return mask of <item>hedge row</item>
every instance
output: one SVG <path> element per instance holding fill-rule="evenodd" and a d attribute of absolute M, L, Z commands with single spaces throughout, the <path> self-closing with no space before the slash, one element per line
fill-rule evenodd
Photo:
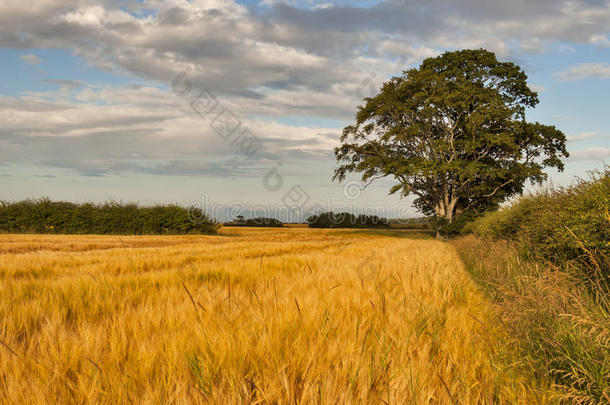
<path fill-rule="evenodd" d="M 477 235 L 492 239 L 511 239 L 519 242 L 523 251 L 527 252 L 535 258 L 559 266 L 570 264 L 604 274 L 605 278 L 610 277 L 610 169 L 602 173 L 593 174 L 589 181 L 580 180 L 572 186 L 547 191 L 537 195 L 521 198 L 517 203 L 498 211 L 489 213 L 470 225 L 469 229 Z"/>
<path fill-rule="evenodd" d="M 310 216 L 307 220 L 309 227 L 316 228 L 389 228 L 389 223 L 387 219 L 372 215 L 371 217 L 363 214 L 356 216 L 349 213 L 340 213 L 328 212 L 317 215 Z"/>
<path fill-rule="evenodd" d="M 203 213 L 176 205 L 141 206 L 134 203 L 125 204 L 112 202 L 100 204 L 89 203 L 77 204 L 69 202 L 52 201 L 46 198 L 35 200 L 27 200 L 16 202 L 0 202 L 0 232 L 17 233 L 50 233 L 75 234 L 215 234 L 219 226 Z"/>
<path fill-rule="evenodd" d="M 223 224 L 223 226 L 232 227 L 283 227 L 283 223 L 277 219 L 273 218 L 261 217 L 256 217 L 258 218 L 246 219 L 236 222 L 228 222 Z"/>

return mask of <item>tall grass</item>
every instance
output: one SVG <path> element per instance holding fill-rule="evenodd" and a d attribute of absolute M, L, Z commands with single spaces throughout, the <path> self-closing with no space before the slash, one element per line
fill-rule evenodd
<path fill-rule="evenodd" d="M 493 298 L 503 321 L 517 338 L 523 356 L 531 361 L 540 374 L 547 374 L 552 378 L 564 400 L 571 403 L 594 404 L 610 402 L 610 291 L 609 284 L 610 216 L 608 212 L 610 200 L 610 176 L 608 171 L 594 175 L 590 181 L 578 181 L 575 185 L 524 198 L 512 206 L 486 216 L 470 227 L 476 234 L 453 241 L 471 272 Z"/>
<path fill-rule="evenodd" d="M 382 231 L 226 228 L 221 236 L 140 237 L 0 235 L 0 400 L 2 404 L 83 403 L 109 404 L 124 403 L 272 403 L 276 404 L 319 403 L 448 403 L 546 403 L 550 398 L 546 379 L 530 375 L 528 362 L 520 361 L 513 350 L 514 344 L 462 266 L 452 246 L 435 240 L 384 235 Z"/>

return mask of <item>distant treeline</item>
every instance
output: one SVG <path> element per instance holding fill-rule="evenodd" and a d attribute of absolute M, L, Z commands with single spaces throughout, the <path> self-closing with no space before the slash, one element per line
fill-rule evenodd
<path fill-rule="evenodd" d="M 398 229 L 411 229 L 430 230 L 431 228 L 429 218 L 425 217 L 420 217 L 418 218 L 391 219 L 390 218 L 389 223 L 391 228 Z"/>
<path fill-rule="evenodd" d="M 218 228 L 216 223 L 199 210 L 193 210 L 177 205 L 171 205 L 141 206 L 135 203 L 124 203 L 108 202 L 100 204 L 88 203 L 79 204 L 42 198 L 37 200 L 27 200 L 16 202 L 0 202 L 0 232 L 17 233 L 51 233 L 74 234 L 215 234 Z"/>
<path fill-rule="evenodd" d="M 283 223 L 280 221 L 274 218 L 259 217 L 257 218 L 237 220 L 232 222 L 228 222 L 223 224 L 224 226 L 233 227 L 283 227 Z"/>
<path fill-rule="evenodd" d="M 387 219 L 372 215 L 370 216 L 362 214 L 357 216 L 346 212 L 342 213 L 327 212 L 317 215 L 313 215 L 306 219 L 310 227 L 313 228 L 389 228 L 389 223 Z"/>

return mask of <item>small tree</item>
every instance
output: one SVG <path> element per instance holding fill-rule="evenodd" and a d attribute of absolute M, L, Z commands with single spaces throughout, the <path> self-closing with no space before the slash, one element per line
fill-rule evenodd
<path fill-rule="evenodd" d="M 564 134 L 553 126 L 526 122 L 525 110 L 539 103 L 537 94 L 528 87 L 526 75 L 520 67 L 510 62 L 499 62 L 492 52 L 481 49 L 447 52 L 438 57 L 425 59 L 418 69 L 411 69 L 385 83 L 377 96 L 365 99 L 364 105 L 358 108 L 355 124 L 344 128 L 340 147 L 335 149 L 338 166 L 332 179 L 342 181 L 349 172 L 359 172 L 364 182 L 390 176 L 397 180 L 390 192 L 417 196 L 414 204 L 422 213 L 432 216 L 438 235 L 443 226 L 455 224 L 457 219 L 470 217 L 495 208 L 508 198 L 522 192 L 526 181 L 541 184 L 546 178 L 544 167 L 553 167 L 563 171 L 562 156 L 567 157 Z"/>

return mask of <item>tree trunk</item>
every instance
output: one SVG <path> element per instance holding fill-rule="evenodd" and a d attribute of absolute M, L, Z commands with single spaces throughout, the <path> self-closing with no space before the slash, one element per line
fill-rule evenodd
<path fill-rule="evenodd" d="M 455 216 L 459 215 L 457 207 L 458 207 L 458 199 L 445 193 L 444 198 L 439 199 L 435 206 L 435 211 L 437 219 L 443 219 L 447 221 L 447 223 L 451 224 Z M 437 224 L 436 233 L 436 239 L 444 239 L 444 237 L 440 231 L 440 228 Z"/>

